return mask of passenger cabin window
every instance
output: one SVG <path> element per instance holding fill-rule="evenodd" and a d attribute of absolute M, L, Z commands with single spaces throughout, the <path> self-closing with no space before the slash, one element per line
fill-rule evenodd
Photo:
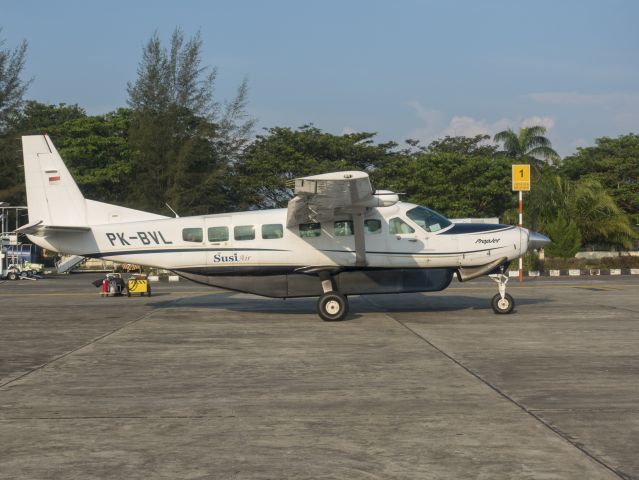
<path fill-rule="evenodd" d="M 264 224 L 261 229 L 262 233 L 262 239 L 276 239 L 283 238 L 283 226 L 280 224 Z"/>
<path fill-rule="evenodd" d="M 241 225 L 234 227 L 234 239 L 238 241 L 253 240 L 255 239 L 255 227 L 252 225 Z"/>
<path fill-rule="evenodd" d="M 377 219 L 367 219 L 364 223 L 365 233 L 368 234 L 381 234 L 381 221 Z"/>
<path fill-rule="evenodd" d="M 229 232 L 228 227 L 224 226 L 220 226 L 216 227 L 208 227 L 208 242 L 224 242 L 229 240 Z"/>
<path fill-rule="evenodd" d="M 429 232 L 436 232 L 453 224 L 448 219 L 436 212 L 425 207 L 418 206 L 406 212 L 408 217 L 416 223 L 420 227 Z"/>
<path fill-rule="evenodd" d="M 400 218 L 396 217 L 389 220 L 389 234 L 405 234 L 414 233 L 414 229 Z"/>
<path fill-rule="evenodd" d="M 342 221 L 338 221 L 334 222 L 334 230 L 335 236 L 348 236 L 353 235 L 353 222 L 350 220 L 344 220 Z"/>
<path fill-rule="evenodd" d="M 203 242 L 203 230 L 200 228 L 184 228 L 182 231 L 182 237 L 184 241 L 189 242 Z"/>
<path fill-rule="evenodd" d="M 307 223 L 305 224 L 300 224 L 299 229 L 300 237 L 304 238 L 317 237 L 321 235 L 321 223 Z"/>

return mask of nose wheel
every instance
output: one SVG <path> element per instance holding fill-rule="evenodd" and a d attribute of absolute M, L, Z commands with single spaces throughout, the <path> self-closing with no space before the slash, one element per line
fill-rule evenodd
<path fill-rule="evenodd" d="M 496 314 L 507 314 L 511 313 L 515 305 L 513 297 L 506 293 L 506 284 L 508 281 L 508 276 L 502 273 L 498 274 L 490 275 L 490 278 L 498 284 L 499 293 L 494 296 L 491 301 L 491 307 Z"/>

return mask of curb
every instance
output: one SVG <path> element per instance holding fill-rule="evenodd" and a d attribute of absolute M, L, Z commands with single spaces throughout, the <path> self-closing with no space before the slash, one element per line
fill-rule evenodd
<path fill-rule="evenodd" d="M 179 282 L 181 278 L 177 275 L 170 275 L 166 276 L 166 275 L 162 276 L 156 275 L 150 275 L 147 277 L 149 282 Z"/>
<path fill-rule="evenodd" d="M 639 275 L 639 268 L 625 268 L 621 269 L 575 269 L 549 270 L 544 272 L 536 271 L 524 271 L 522 276 L 529 277 L 553 277 L 568 276 L 572 277 L 579 276 L 608 276 L 631 275 Z M 518 277 L 518 270 L 509 270 L 508 275 L 510 277 Z"/>

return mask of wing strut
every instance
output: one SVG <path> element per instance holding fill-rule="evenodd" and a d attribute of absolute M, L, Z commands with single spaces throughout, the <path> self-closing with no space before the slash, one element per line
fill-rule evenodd
<path fill-rule="evenodd" d="M 355 264 L 357 266 L 367 266 L 365 238 L 364 221 L 365 208 L 359 207 L 353 209 L 352 215 L 353 219 L 356 259 Z"/>

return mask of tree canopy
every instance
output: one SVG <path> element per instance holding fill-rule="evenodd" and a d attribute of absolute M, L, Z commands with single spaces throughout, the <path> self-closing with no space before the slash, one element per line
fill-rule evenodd
<path fill-rule="evenodd" d="M 6 41 L 0 36 L 0 134 L 5 129 L 12 116 L 16 115 L 23 103 L 23 98 L 26 91 L 32 80 L 26 81 L 20 77 L 26 61 L 27 43 L 24 39 L 15 49 L 4 48 Z M 0 27 L 0 35 L 3 33 Z"/>
<path fill-rule="evenodd" d="M 231 192 L 228 186 L 231 165 L 250 137 L 253 121 L 245 112 L 248 89 L 246 80 L 240 85 L 236 98 L 224 105 L 214 99 L 214 85 L 217 72 L 215 68 L 202 65 L 202 41 L 199 33 L 187 41 L 179 28 L 171 36 L 168 48 L 164 47 L 156 32 L 144 47 L 136 81 L 128 85 L 128 103 L 132 111 L 129 133 L 129 143 L 133 177 L 137 179 L 136 187 L 130 198 L 131 204 L 137 208 L 160 212 L 168 203 L 181 214 L 200 214 L 224 211 L 230 207 Z"/>
<path fill-rule="evenodd" d="M 510 128 L 495 134 L 494 141 L 503 143 L 503 149 L 498 152 L 519 163 L 526 163 L 530 164 L 539 172 L 546 162 L 553 164 L 557 163 L 561 157 L 552 148 L 550 140 L 545 136 L 546 132 L 546 128 L 542 126 L 521 127 L 517 134 Z"/>
<path fill-rule="evenodd" d="M 258 135 L 255 141 L 247 147 L 240 160 L 234 167 L 239 195 L 238 202 L 243 208 L 265 208 L 282 207 L 293 196 L 288 182 L 296 177 L 342 170 L 362 170 L 371 172 L 375 168 L 385 163 L 387 157 L 392 155 L 391 149 L 395 144 L 377 145 L 373 143 L 374 134 L 365 132 L 338 136 L 326 133 L 311 125 L 305 125 L 296 130 L 288 128 L 276 127 L 267 130 L 265 134 Z"/>
<path fill-rule="evenodd" d="M 577 153 L 565 158 L 561 165 L 560 172 L 568 178 L 575 180 L 582 178 L 597 180 L 615 200 L 618 206 L 633 217 L 635 223 L 639 223 L 639 135 L 631 133 L 614 138 L 604 137 L 596 139 L 594 146 L 590 147 L 578 148 Z"/>

